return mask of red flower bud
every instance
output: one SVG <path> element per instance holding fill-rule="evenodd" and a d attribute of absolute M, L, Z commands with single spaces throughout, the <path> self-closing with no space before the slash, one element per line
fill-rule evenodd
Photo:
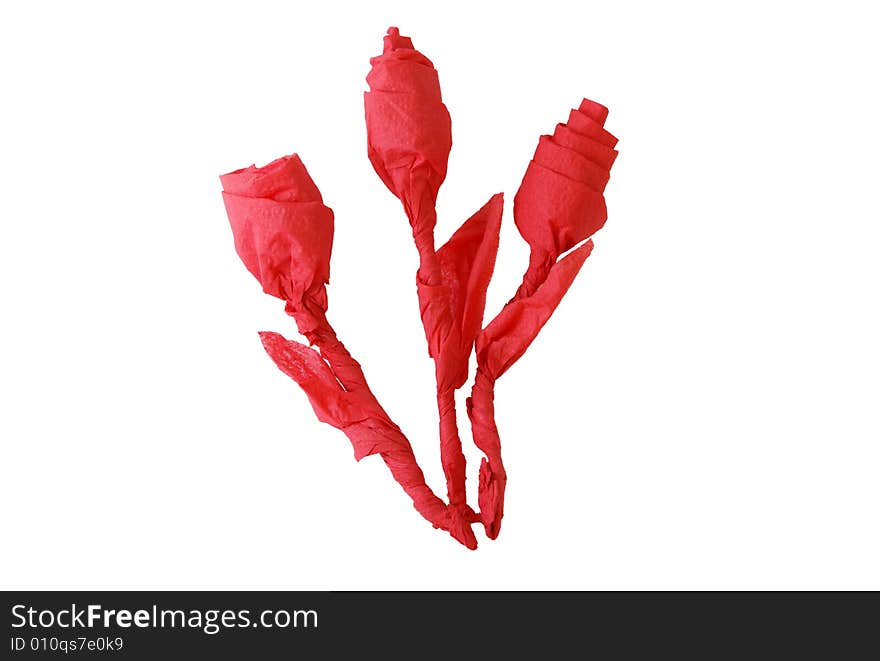
<path fill-rule="evenodd" d="M 552 260 L 590 236 L 602 227 L 607 217 L 607 212 L 603 193 L 609 177 L 609 173 L 617 154 L 614 149 L 617 139 L 602 127 L 609 111 L 597 103 L 584 99 L 579 108 L 571 111 L 568 123 L 557 125 L 553 136 L 541 136 L 537 149 L 514 200 L 514 216 L 517 227 L 534 252 L 548 254 Z"/>
<path fill-rule="evenodd" d="M 333 236 L 333 211 L 323 205 L 320 193 L 298 156 L 294 154 L 277 160 L 261 168 L 253 166 L 222 175 L 223 197 L 234 238 L 236 251 L 247 268 L 257 279 L 266 293 L 294 304 L 300 302 L 306 294 L 321 307 L 326 309 L 325 283 L 329 281 L 329 265 Z"/>
<path fill-rule="evenodd" d="M 364 95 L 368 143 L 368 155 L 377 173 L 389 189 L 406 204 L 416 204 L 425 188 L 433 202 L 436 198 L 438 190 L 445 178 L 449 153 L 451 148 L 451 122 L 448 111 L 442 102 L 438 75 L 430 60 L 414 48 L 411 39 L 400 35 L 397 28 L 391 27 L 384 39 L 383 55 L 371 58 L 372 69 L 366 78 L 371 90 Z"/>

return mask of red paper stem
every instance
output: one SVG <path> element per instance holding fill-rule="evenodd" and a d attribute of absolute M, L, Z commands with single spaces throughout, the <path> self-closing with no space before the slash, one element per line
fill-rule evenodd
<path fill-rule="evenodd" d="M 454 389 L 443 389 L 438 376 L 436 380 L 441 460 L 446 480 L 450 511 L 454 526 L 466 531 L 465 536 L 474 538 L 469 523 L 477 519 L 476 515 L 466 502 L 466 462 L 457 425 L 457 415 L 455 406 Z M 434 245 L 434 228 L 436 224 L 436 209 L 426 190 L 419 197 L 418 209 L 404 202 L 405 210 L 410 219 L 414 240 L 420 260 L 417 278 L 425 287 L 425 292 L 436 292 L 442 286 L 441 267 Z M 419 305 L 427 307 L 430 303 L 425 299 Z M 441 359 L 441 355 L 434 355 L 435 362 Z M 425 324 L 426 333 L 431 332 Z M 423 325 L 426 320 L 423 316 Z"/>
<path fill-rule="evenodd" d="M 547 278 L 554 263 L 553 257 L 548 253 L 532 250 L 530 254 L 530 259 L 528 267 L 524 274 L 522 283 L 508 304 L 530 296 L 535 293 L 540 286 Z"/>
<path fill-rule="evenodd" d="M 501 443 L 494 416 L 494 380 L 483 370 L 478 367 L 471 395 L 467 400 L 467 409 L 471 424 L 474 441 L 477 446 L 486 456 L 481 462 L 479 477 L 479 488 L 478 503 L 480 510 L 479 515 L 489 539 L 494 539 L 499 535 L 504 506 L 504 495 L 507 479 L 501 456 Z"/>
<path fill-rule="evenodd" d="M 504 511 L 504 500 L 507 478 L 502 459 L 500 437 L 495 421 L 494 398 L 494 379 L 478 366 L 471 395 L 466 401 L 475 445 L 487 456 L 481 462 L 478 487 L 479 516 L 490 539 L 496 539 L 499 533 Z M 530 261 L 521 285 L 505 306 L 533 295 L 546 280 L 554 263 L 551 255 L 533 250 L 530 254 Z"/>
<path fill-rule="evenodd" d="M 449 389 L 438 392 L 437 397 L 440 420 L 440 441 L 441 461 L 446 479 L 450 510 L 462 523 L 467 524 L 479 520 L 478 516 L 466 502 L 466 460 L 462 450 L 462 443 L 458 432 L 454 390 Z"/>
<path fill-rule="evenodd" d="M 454 511 L 435 495 L 425 481 L 424 475 L 416 460 L 410 442 L 386 413 L 370 389 L 360 365 L 344 346 L 321 310 L 299 308 L 291 311 L 301 332 L 311 344 L 317 347 L 339 381 L 347 392 L 356 392 L 384 416 L 391 428 L 383 428 L 383 442 L 388 441 L 388 434 L 392 434 L 393 450 L 384 450 L 379 453 L 395 479 L 412 499 L 415 509 L 436 528 L 448 531 L 452 537 L 470 549 L 477 548 L 476 539 L 468 521 L 463 519 L 458 509 Z M 440 427 L 450 425 L 447 415 Z M 455 427 L 454 416 L 451 425 Z"/>

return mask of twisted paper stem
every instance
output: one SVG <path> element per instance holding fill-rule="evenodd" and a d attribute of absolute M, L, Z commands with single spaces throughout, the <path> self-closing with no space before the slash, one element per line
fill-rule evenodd
<path fill-rule="evenodd" d="M 412 499 L 415 509 L 436 528 L 446 530 L 458 541 L 472 550 L 478 545 L 469 523 L 444 503 L 425 482 L 424 475 L 416 460 L 410 442 L 381 406 L 369 387 L 361 367 L 341 342 L 321 309 L 313 306 L 296 306 L 289 310 L 296 321 L 300 331 L 310 343 L 318 348 L 321 356 L 329 365 L 334 375 L 346 392 L 356 395 L 368 409 L 375 410 L 380 415 L 381 428 L 375 430 L 375 440 L 382 448 L 379 453 L 395 479 Z M 353 429 L 347 428 L 342 429 L 351 437 L 356 434 L 362 443 L 363 425 Z M 445 424 L 450 424 L 447 416 Z"/>
<path fill-rule="evenodd" d="M 427 186 L 417 183 L 417 193 L 412 197 L 417 201 L 414 205 L 411 198 L 405 196 L 403 200 L 404 208 L 411 224 L 414 242 L 418 252 L 420 262 L 416 277 L 419 287 L 421 316 L 429 344 L 435 339 L 430 336 L 432 330 L 429 318 L 437 318 L 447 314 L 445 310 L 427 310 L 432 306 L 444 306 L 441 269 L 434 242 L 434 230 L 436 223 L 436 212 L 435 203 L 428 192 Z M 476 519 L 476 515 L 466 502 L 466 462 L 458 429 L 454 394 L 456 389 L 447 387 L 441 383 L 439 371 L 435 371 L 439 427 L 441 462 L 446 480 L 450 514 L 456 527 L 467 529 L 471 537 L 470 522 Z M 441 359 L 441 353 L 437 352 L 432 355 L 435 363 Z"/>
<path fill-rule="evenodd" d="M 507 478 L 501 455 L 501 441 L 495 421 L 494 400 L 495 381 L 524 351 L 554 310 L 592 248 L 592 242 L 587 242 L 557 263 L 550 254 L 533 251 L 521 285 L 487 329 L 518 307 L 533 304 L 537 307 L 528 338 L 518 351 L 508 357 L 506 364 L 490 365 L 478 357 L 478 367 L 471 395 L 466 401 L 475 445 L 487 456 L 481 461 L 478 497 L 480 517 L 488 537 L 493 539 L 498 536 L 504 511 L 504 500 Z"/>

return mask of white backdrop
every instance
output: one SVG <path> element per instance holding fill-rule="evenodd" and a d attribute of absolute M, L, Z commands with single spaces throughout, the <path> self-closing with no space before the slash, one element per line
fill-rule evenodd
<path fill-rule="evenodd" d="M 833 12 L 797 3 L 742 3 L 725 12 L 700 3 L 542 3 L 372 3 L 6 3 L 0 13 L 2 172 L 0 264 L 3 309 L 0 587 L 16 588 L 880 588 L 880 471 L 877 156 L 879 145 L 875 29 L 859 3 L 839 3 Z M 610 218 L 578 280 L 525 358 L 498 383 L 497 408 L 510 480 L 503 534 L 471 553 L 422 521 L 376 456 L 357 464 L 345 435 L 316 421 L 304 395 L 262 352 L 257 329 L 298 336 L 279 302 L 264 295 L 235 255 L 216 175 L 297 151 L 337 215 L 329 314 L 382 400 L 409 437 L 435 491 L 445 492 L 436 438 L 433 375 L 417 313 L 413 279 L 417 261 L 403 212 L 366 160 L 362 97 L 365 76 L 388 25 L 398 25 L 436 64 L 453 122 L 454 147 L 439 204 L 438 244 L 496 191 L 512 198 L 537 141 L 586 95 L 607 105 L 620 152 L 607 193 Z M 486 315 L 494 315 L 515 289 L 527 259 L 508 206 Z M 471 489 L 480 454 L 468 448 Z"/>

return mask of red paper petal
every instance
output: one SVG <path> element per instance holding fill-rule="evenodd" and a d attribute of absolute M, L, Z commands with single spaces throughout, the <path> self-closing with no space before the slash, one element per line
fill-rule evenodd
<path fill-rule="evenodd" d="M 415 49 L 412 41 L 410 37 L 400 35 L 398 28 L 392 26 L 387 30 L 387 34 L 383 39 L 383 54 L 370 59 L 371 64 L 390 58 L 406 59 L 415 61 L 430 67 L 434 67 L 429 59 L 421 53 Z"/>
<path fill-rule="evenodd" d="M 521 234 L 534 250 L 556 256 L 563 253 L 590 236 L 602 227 L 607 217 L 607 211 L 603 195 L 584 184 L 532 161 L 529 165 L 514 200 L 514 220 Z"/>
<path fill-rule="evenodd" d="M 421 59 L 402 56 L 402 51 L 397 51 L 389 55 L 385 55 L 370 59 L 372 67 L 366 78 L 371 90 L 376 91 L 414 93 L 419 95 L 427 101 L 433 101 L 438 103 L 442 101 L 438 74 L 436 70 L 427 58 L 421 57 Z"/>
<path fill-rule="evenodd" d="M 442 103 L 428 102 L 417 94 L 374 91 L 364 93 L 368 141 L 368 156 L 376 171 L 392 192 L 401 199 L 406 192 L 409 171 L 419 168 L 427 168 L 431 174 L 430 179 L 432 198 L 436 200 L 436 194 L 446 175 L 449 152 L 451 148 L 451 121 L 447 109 Z"/>
<path fill-rule="evenodd" d="M 591 118 L 578 110 L 572 110 L 569 115 L 568 126 L 573 130 L 584 135 L 595 139 L 604 145 L 610 148 L 614 148 L 618 141 L 616 137 L 603 128 L 602 124 Z"/>
<path fill-rule="evenodd" d="M 577 181 L 584 183 L 597 192 L 602 194 L 609 178 L 609 172 L 573 150 L 556 143 L 551 136 L 541 136 L 533 160 L 543 166 Z"/>
<path fill-rule="evenodd" d="M 589 160 L 595 163 L 606 170 L 610 170 L 618 154 L 617 151 L 588 136 L 580 134 L 564 124 L 557 124 L 553 137 L 554 141 L 563 146 L 576 151 Z"/>
<path fill-rule="evenodd" d="M 603 126 L 607 118 L 609 111 L 607 107 L 599 103 L 585 98 L 579 106 L 578 110 Z"/>
<path fill-rule="evenodd" d="M 588 241 L 561 259 L 552 267 L 546 280 L 532 296 L 509 303 L 477 338 L 476 347 L 478 364 L 495 381 L 520 358 L 549 318 L 570 286 L 593 247 L 592 241 Z"/>
<path fill-rule="evenodd" d="M 389 189 L 405 203 L 419 197 L 422 192 L 414 190 L 408 175 L 412 170 L 427 170 L 419 178 L 420 184 L 427 185 L 431 199 L 435 200 L 440 186 L 445 178 L 451 142 L 451 124 L 448 112 L 442 101 L 438 76 L 430 60 L 413 48 L 411 40 L 400 35 L 398 30 L 392 27 L 385 38 L 383 55 L 371 59 L 372 68 L 366 79 L 371 88 L 364 97 L 368 142 L 368 155 L 376 171 Z"/>
<path fill-rule="evenodd" d="M 438 75 L 435 69 L 411 60 L 390 59 L 375 61 L 372 69 L 367 76 L 367 81 L 372 92 L 379 91 L 393 93 L 409 93 L 416 94 L 426 101 L 442 102 L 441 92 Z"/>
<path fill-rule="evenodd" d="M 333 211 L 319 202 L 277 202 L 273 200 L 247 197 L 224 193 L 223 195 L 238 254 L 250 272 L 257 278 L 266 293 L 288 301 L 297 301 L 307 291 L 328 281 L 333 234 Z"/>
<path fill-rule="evenodd" d="M 282 157 L 260 168 L 254 165 L 231 172 L 220 177 L 224 192 L 245 197 L 264 198 L 277 201 L 322 202 L 319 190 L 309 175 L 298 155 L 293 155 Z"/>

